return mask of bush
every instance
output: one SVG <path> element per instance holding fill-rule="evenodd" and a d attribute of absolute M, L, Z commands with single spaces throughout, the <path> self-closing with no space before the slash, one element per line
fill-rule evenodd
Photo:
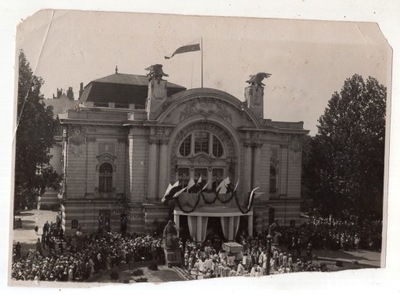
<path fill-rule="evenodd" d="M 341 261 L 336 261 L 336 266 L 339 267 L 343 267 L 343 262 Z"/>
<path fill-rule="evenodd" d="M 140 277 L 133 280 L 136 282 L 148 282 L 148 279 L 144 277 Z"/>
<path fill-rule="evenodd" d="M 119 278 L 119 274 L 116 272 L 114 271 L 110 273 L 110 279 L 113 280 L 118 280 Z"/>
<path fill-rule="evenodd" d="M 143 270 L 141 269 L 137 269 L 133 271 L 132 274 L 134 276 L 139 276 L 143 275 Z"/>
<path fill-rule="evenodd" d="M 148 268 L 149 270 L 156 271 L 158 270 L 158 267 L 156 263 L 153 263 L 149 265 Z"/>

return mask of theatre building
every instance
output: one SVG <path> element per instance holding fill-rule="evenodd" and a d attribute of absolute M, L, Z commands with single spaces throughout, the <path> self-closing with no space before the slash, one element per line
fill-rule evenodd
<path fill-rule="evenodd" d="M 210 226 L 218 226 L 227 240 L 234 240 L 240 229 L 250 234 L 266 230 L 269 223 L 275 220 L 281 225 L 298 225 L 300 220 L 302 136 L 308 133 L 303 127 L 303 122 L 281 122 L 263 118 L 264 104 L 268 105 L 268 99 L 264 97 L 264 88 L 262 82 L 243 83 L 244 98 L 240 99 L 220 90 L 205 88 L 188 89 L 165 80 L 162 70 L 157 69 L 146 76 L 116 73 L 93 81 L 86 85 L 80 97 L 81 106 L 58 116 L 63 129 L 63 172 L 64 178 L 62 194 L 63 223 L 67 233 L 72 233 L 80 226 L 84 232 L 93 232 L 103 228 L 114 231 L 145 232 L 156 220 L 160 222 L 173 218 L 178 226 L 189 231 L 190 235 L 200 241 L 204 239 Z M 200 178 L 209 182 L 202 193 L 183 193 L 176 198 L 163 203 L 162 199 L 168 186 L 179 180 L 180 185 L 186 186 L 191 178 L 196 182 Z M 230 193 L 217 195 L 213 190 L 226 177 L 237 187 L 234 195 Z M 258 186 L 252 203 L 248 202 L 249 193 Z"/>

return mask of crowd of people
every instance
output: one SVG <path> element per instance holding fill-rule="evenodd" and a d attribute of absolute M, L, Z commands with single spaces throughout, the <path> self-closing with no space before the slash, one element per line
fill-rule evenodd
<path fill-rule="evenodd" d="M 335 219 L 331 216 L 324 218 L 315 216 L 310 218 L 309 222 L 298 227 L 285 227 L 280 228 L 282 244 L 293 251 L 301 247 L 302 249 L 309 241 L 316 250 L 317 249 L 341 250 L 348 251 L 362 249 L 374 251 L 380 251 L 382 239 L 382 223 L 380 220 L 366 219 L 360 220 L 356 217 L 351 217 L 347 219 Z"/>
<path fill-rule="evenodd" d="M 145 235 L 133 235 L 114 232 L 108 232 L 104 233 L 97 233 L 86 235 L 81 235 L 67 236 L 64 240 L 58 239 L 58 246 L 54 249 L 47 248 L 42 245 L 37 245 L 35 250 L 29 250 L 27 254 L 22 257 L 20 244 L 16 245 L 14 251 L 12 269 L 12 278 L 17 280 L 58 281 L 84 281 L 89 279 L 93 274 L 125 264 L 129 264 L 140 261 L 156 260 L 163 258 L 164 254 L 161 243 L 161 239 Z"/>
<path fill-rule="evenodd" d="M 221 244 L 225 241 L 216 234 L 202 243 L 198 243 L 189 239 L 184 242 L 180 239 L 178 243 L 178 247 L 182 255 L 183 265 L 191 275 L 198 279 L 234 276 L 259 276 L 267 274 L 267 266 L 270 273 L 281 273 L 305 271 L 325 271 L 326 268 L 312 261 L 312 253 L 313 249 L 347 250 L 358 249 L 380 250 L 382 227 L 379 221 L 336 220 L 332 218 L 311 217 L 308 223 L 295 227 L 280 227 L 276 222 L 271 225 L 269 231 L 262 233 L 250 238 L 243 234 L 236 241 L 243 245 L 243 251 L 238 254 L 230 254 Z M 21 244 L 17 243 L 14 248 L 12 271 L 12 278 L 18 280 L 57 281 L 84 281 L 89 279 L 93 274 L 119 266 L 140 261 L 155 261 L 164 260 L 163 238 L 154 236 L 112 232 L 108 232 L 88 234 L 78 233 L 72 236 L 64 236 L 60 231 L 58 224 L 46 223 L 43 228 L 42 238 L 38 238 L 35 249 L 31 249 L 24 256 L 21 252 Z M 267 257 L 268 239 L 270 239 L 271 254 L 268 267 Z"/>
<path fill-rule="evenodd" d="M 265 233 L 253 238 L 246 237 L 243 233 L 239 241 L 243 247 L 243 252 L 236 254 L 231 254 L 220 246 L 222 242 L 218 235 L 202 244 L 198 244 L 192 241 L 187 241 L 183 253 L 184 266 L 192 276 L 197 279 L 236 276 L 259 276 L 266 275 L 268 270 L 272 274 L 306 271 L 324 271 L 325 267 L 312 263 L 312 247 L 310 242 L 304 251 L 298 251 L 292 254 L 284 247 L 277 242 L 277 237 L 271 240 L 271 251 L 269 268 L 267 269 L 267 248 L 267 235 Z M 272 231 L 273 235 L 279 235 L 277 231 Z"/>

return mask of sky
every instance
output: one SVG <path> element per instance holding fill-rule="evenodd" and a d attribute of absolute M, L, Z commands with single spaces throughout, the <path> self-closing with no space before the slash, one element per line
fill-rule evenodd
<path fill-rule="evenodd" d="M 1 111 L 0 124 L 2 145 L 0 149 L 0 197 L 6 202 L 0 209 L 0 237 L 3 241 L 0 246 L 0 290 L 11 295 L 18 294 L 41 297 L 47 293 L 61 297 L 86 294 L 83 289 L 16 287 L 7 286 L 11 227 L 9 218 L 12 214 L 9 200 L 12 196 L 13 161 L 15 126 L 15 54 L 22 45 L 36 73 L 46 81 L 42 92 L 50 98 L 57 88 L 73 87 L 76 95 L 81 81 L 86 84 L 92 80 L 114 73 L 115 65 L 124 73 L 145 74 L 144 68 L 155 63 L 162 63 L 170 81 L 190 88 L 199 86 L 199 53 L 182 54 L 166 62 L 163 57 L 171 53 L 179 46 L 203 35 L 204 51 L 205 86 L 222 89 L 242 100 L 248 74 L 263 71 L 273 74 L 265 83 L 265 117 L 275 120 L 305 121 L 304 128 L 314 131 L 317 122 L 333 92 L 340 90 L 345 79 L 357 72 L 364 76 L 372 75 L 384 84 L 390 84 L 390 49 L 386 44 L 386 38 L 393 49 L 393 82 L 400 81 L 400 2 L 396 0 L 280 0 L 185 0 L 119 1 L 93 0 L 70 1 L 66 0 L 0 0 L 0 69 Z M 400 155 L 396 154 L 400 145 L 400 123 L 398 99 L 400 92 L 400 84 L 392 84 L 392 89 L 388 89 L 389 109 L 387 132 L 388 141 L 387 159 L 385 196 L 389 198 L 385 202 L 388 213 L 384 226 L 388 232 L 388 241 L 386 249 L 386 268 L 350 271 L 326 274 L 310 273 L 245 280 L 240 279 L 189 283 L 166 283 L 155 286 L 143 284 L 128 288 L 131 293 L 149 296 L 176 297 L 176 293 L 188 293 L 194 297 L 203 297 L 211 295 L 247 297 L 250 293 L 283 296 L 309 297 L 315 294 L 321 297 L 337 297 L 345 292 L 348 296 L 367 297 L 383 296 L 397 297 L 400 290 L 400 242 L 398 236 L 400 232 L 400 187 Z M 189 15 L 229 16 L 237 18 L 229 23 L 225 17 L 214 17 L 199 24 L 192 20 L 183 22 L 163 20 L 149 16 L 132 20 L 123 11 Z M 58 11 L 52 18 L 50 12 L 42 12 L 32 19 L 28 18 L 41 9 L 49 8 L 94 11 L 119 11 L 117 17 L 79 13 L 75 15 Z M 110 296 L 126 292 L 126 286 L 92 288 L 90 293 Z"/>
<path fill-rule="evenodd" d="M 333 93 L 340 90 L 345 80 L 357 72 L 365 78 L 372 76 L 387 87 L 390 82 L 391 60 L 391 49 L 375 23 L 334 22 L 247 18 L 189 16 L 56 10 L 43 10 L 29 17 L 20 24 L 17 32 L 16 47 L 24 51 L 35 73 L 46 81 L 41 91 L 46 98 L 51 98 L 58 88 L 73 87 L 77 99 L 80 81 L 86 85 L 91 81 L 114 73 L 117 65 L 119 73 L 146 74 L 145 68 L 156 63 L 164 64 L 164 72 L 170 75 L 167 80 L 188 88 L 201 87 L 201 52 L 194 52 L 177 55 L 168 61 L 163 58 L 182 45 L 203 40 L 203 71 L 204 87 L 216 88 L 229 93 L 243 101 L 247 77 L 258 72 L 272 73 L 271 77 L 265 80 L 264 101 L 264 117 L 277 121 L 304 121 L 304 126 L 313 136 L 317 131 L 317 120 L 323 113 Z"/>

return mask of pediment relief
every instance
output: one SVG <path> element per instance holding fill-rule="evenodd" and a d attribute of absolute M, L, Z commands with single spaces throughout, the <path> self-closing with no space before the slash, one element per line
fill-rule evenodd
<path fill-rule="evenodd" d="M 113 155 L 108 152 L 104 152 L 101 154 L 96 156 L 96 157 L 99 162 L 98 167 L 101 164 L 105 162 L 108 162 L 112 164 L 114 168 L 114 163 L 116 159 L 116 156 Z M 97 167 L 96 168 L 97 170 Z"/>
<path fill-rule="evenodd" d="M 179 115 L 179 121 L 185 120 L 185 119 L 195 115 L 201 115 L 207 118 L 214 115 L 232 124 L 232 113 L 231 109 L 226 102 L 225 102 L 208 97 L 199 97 L 191 100 L 183 104 L 183 108 Z"/>

